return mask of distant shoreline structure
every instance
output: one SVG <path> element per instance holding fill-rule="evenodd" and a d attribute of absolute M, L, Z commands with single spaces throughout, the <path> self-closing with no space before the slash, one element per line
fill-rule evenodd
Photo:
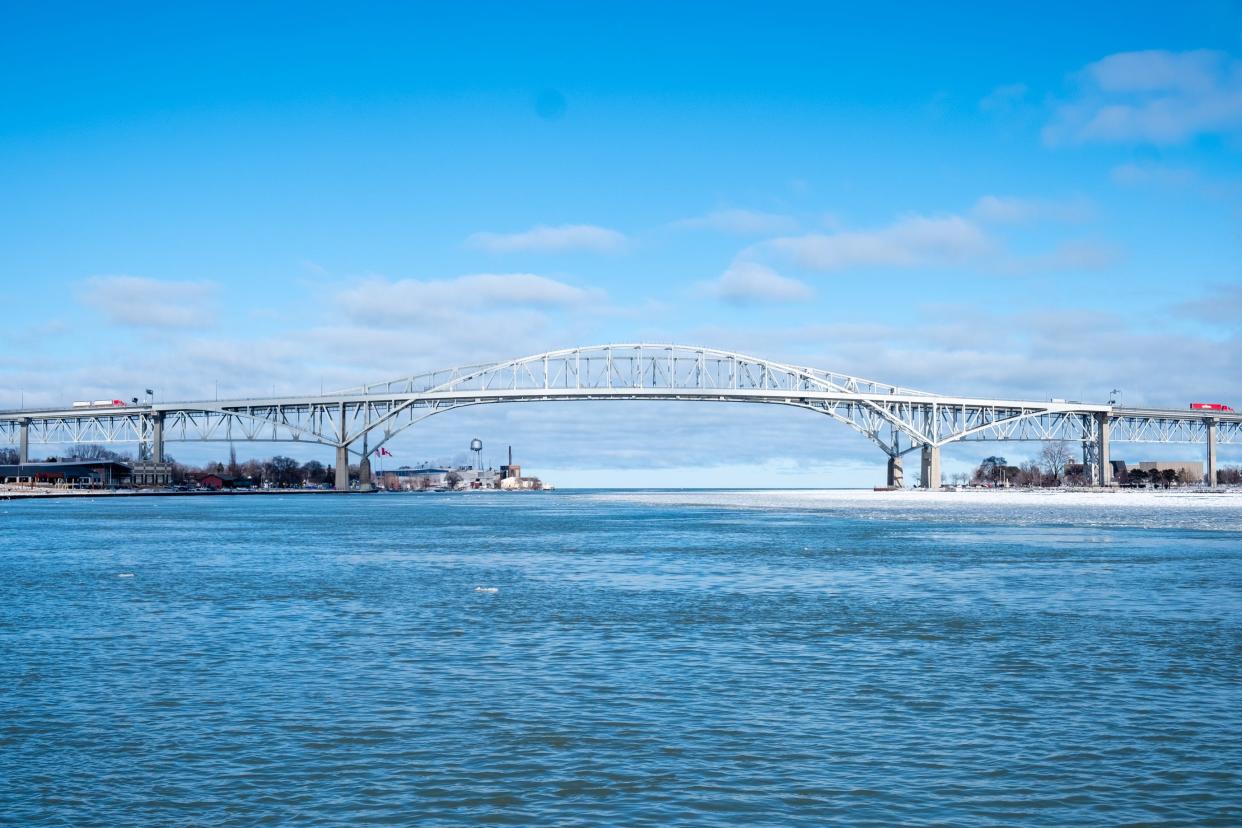
<path fill-rule="evenodd" d="M 1133 504 L 1140 501 L 1220 502 L 1242 499 L 1242 487 L 1157 489 L 1085 488 L 973 488 L 956 490 L 952 488 L 930 491 L 917 488 L 894 490 L 858 487 L 840 488 L 752 488 L 574 487 L 559 489 L 546 485 L 543 489 L 504 490 L 500 489 L 414 490 L 358 490 L 342 491 L 320 488 L 236 489 L 182 491 L 173 489 L 63 489 L 15 487 L 0 487 L 0 501 L 28 501 L 52 499 L 176 497 L 224 497 L 302 495 L 418 494 L 422 495 L 498 493 L 502 491 L 557 492 L 564 494 L 609 494 L 622 496 L 655 495 L 691 495 L 700 494 L 731 495 L 759 492 L 781 495 L 817 496 L 820 500 L 831 501 L 846 497 L 891 502 L 962 504 L 1006 501 L 1011 503 L 1086 500 L 1096 503 Z"/>

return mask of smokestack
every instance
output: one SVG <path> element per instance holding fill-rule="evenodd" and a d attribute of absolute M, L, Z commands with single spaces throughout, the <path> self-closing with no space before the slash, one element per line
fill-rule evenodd
<path fill-rule="evenodd" d="M 513 462 L 512 450 L 512 446 L 510 444 L 508 447 L 508 462 L 509 466 L 512 466 Z"/>

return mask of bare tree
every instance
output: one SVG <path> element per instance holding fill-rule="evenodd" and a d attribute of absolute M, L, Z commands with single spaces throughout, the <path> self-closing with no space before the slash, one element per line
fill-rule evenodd
<path fill-rule="evenodd" d="M 462 481 L 462 477 L 457 471 L 449 471 L 446 477 L 446 482 L 449 488 L 455 489 Z"/>
<path fill-rule="evenodd" d="M 320 484 L 326 481 L 326 470 L 323 464 L 316 460 L 311 460 L 303 464 L 301 470 L 301 474 L 306 481 L 312 484 Z"/>
<path fill-rule="evenodd" d="M 982 483 L 1004 483 L 1006 478 L 1007 460 L 1001 456 L 991 456 L 984 459 L 974 473 L 974 481 Z"/>
<path fill-rule="evenodd" d="M 243 462 L 240 466 L 241 476 L 254 480 L 260 480 L 263 476 L 263 464 L 256 460 L 252 459 Z"/>
<path fill-rule="evenodd" d="M 1015 485 L 1025 487 L 1041 486 L 1043 483 L 1044 475 L 1040 465 L 1035 461 L 1029 460 L 1022 463 L 1013 476 L 1013 481 Z"/>
<path fill-rule="evenodd" d="M 1072 455 L 1065 441 L 1056 441 L 1045 444 L 1039 455 L 1039 460 L 1052 480 L 1053 484 L 1059 482 L 1063 475 L 1066 467 L 1072 459 Z"/>
<path fill-rule="evenodd" d="M 89 460 L 130 460 L 130 455 L 117 452 L 99 444 L 81 444 L 73 447 L 65 454 L 66 458 L 75 458 Z"/>
<path fill-rule="evenodd" d="M 295 485 L 301 482 L 301 466 L 296 460 L 283 456 L 274 456 L 265 464 L 264 473 L 265 480 L 283 486 Z"/>

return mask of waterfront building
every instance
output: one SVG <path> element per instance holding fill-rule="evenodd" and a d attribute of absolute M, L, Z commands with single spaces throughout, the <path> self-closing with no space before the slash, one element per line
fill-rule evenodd
<path fill-rule="evenodd" d="M 241 476 L 222 473 L 207 473 L 196 476 L 196 481 L 201 488 L 216 490 L 227 489 L 254 489 L 256 484 L 253 479 Z"/>
<path fill-rule="evenodd" d="M 141 460 L 131 463 L 130 481 L 131 485 L 140 486 L 167 486 L 172 484 L 172 464 L 167 462 L 158 462 L 146 460 Z"/>
<path fill-rule="evenodd" d="M 1142 461 L 1138 464 L 1138 468 L 1146 472 L 1172 470 L 1180 474 L 1185 481 L 1202 481 L 1204 477 L 1204 465 L 1202 461 L 1161 460 L 1159 461 Z"/>
<path fill-rule="evenodd" d="M 109 487 L 128 483 L 131 473 L 131 465 L 113 460 L 90 460 L 72 459 L 68 460 L 54 460 L 16 464 L 0 465 L 0 482 L 12 484 L 83 488 Z"/>

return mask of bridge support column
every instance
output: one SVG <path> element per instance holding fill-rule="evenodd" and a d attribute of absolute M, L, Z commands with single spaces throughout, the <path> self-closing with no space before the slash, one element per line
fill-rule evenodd
<path fill-rule="evenodd" d="M 29 419 L 22 419 L 19 424 L 19 437 L 18 460 L 18 464 L 25 464 L 29 462 L 29 427 L 30 423 Z"/>
<path fill-rule="evenodd" d="M 1217 483 L 1217 423 L 1214 419 L 1206 422 L 1206 482 L 1208 487 L 1215 487 Z"/>
<path fill-rule="evenodd" d="M 902 460 L 900 455 L 890 455 L 888 459 L 887 470 L 887 487 L 895 489 L 901 489 L 904 485 Z"/>
<path fill-rule="evenodd" d="M 940 451 L 940 446 L 924 444 L 922 448 L 922 460 L 921 465 L 922 487 L 929 490 L 937 490 L 941 488 Z"/>
<path fill-rule="evenodd" d="M 155 463 L 164 463 L 164 414 L 161 412 L 152 415 L 152 429 L 151 460 Z"/>
<path fill-rule="evenodd" d="M 346 446 L 336 446 L 336 453 L 335 476 L 334 487 L 336 491 L 349 491 L 349 461 L 348 450 Z"/>
<path fill-rule="evenodd" d="M 1110 486 L 1112 482 L 1112 471 L 1110 459 L 1110 429 L 1109 414 L 1102 412 L 1097 415 L 1096 429 L 1097 445 L 1096 457 L 1097 465 L 1095 477 L 1099 486 Z"/>
<path fill-rule="evenodd" d="M 359 487 L 361 491 L 372 491 L 374 487 L 372 480 L 372 471 L 369 456 L 364 454 L 360 461 L 359 468 Z"/>

